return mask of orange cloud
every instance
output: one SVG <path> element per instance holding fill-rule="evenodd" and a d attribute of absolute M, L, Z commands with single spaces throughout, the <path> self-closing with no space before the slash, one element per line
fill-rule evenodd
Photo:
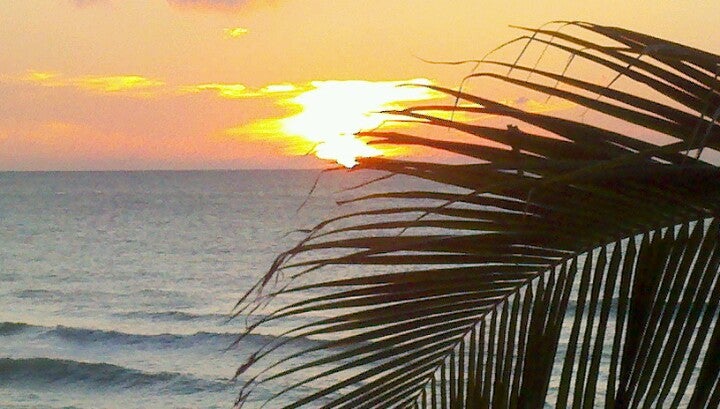
<path fill-rule="evenodd" d="M 31 71 L 29 71 L 25 78 L 30 81 L 43 82 L 49 81 L 59 76 L 59 74 L 54 72 Z"/>
<path fill-rule="evenodd" d="M 123 93 L 138 97 L 149 97 L 155 95 L 152 93 L 165 85 L 163 81 L 151 79 L 137 75 L 116 75 L 108 76 L 92 75 L 68 78 L 56 72 L 44 71 L 31 71 L 19 78 L 19 82 L 30 83 L 41 86 L 48 87 L 72 87 L 98 93 Z"/>
<path fill-rule="evenodd" d="M 118 76 L 91 76 L 81 77 L 71 80 L 73 84 L 81 88 L 101 92 L 119 92 L 141 90 L 148 90 L 158 88 L 166 85 L 162 81 L 150 79 L 141 76 L 133 75 L 122 75 Z"/>
<path fill-rule="evenodd" d="M 24 75 L 18 78 L 10 78 L 10 81 L 15 80 L 21 82 L 31 83 L 43 86 L 50 87 L 57 87 L 66 85 L 65 81 L 61 79 L 61 75 L 59 73 L 48 71 L 40 71 L 30 70 Z"/>
<path fill-rule="evenodd" d="M 271 84 L 259 89 L 249 89 L 242 84 L 234 83 L 206 83 L 181 87 L 179 92 L 188 93 L 197 93 L 205 91 L 212 91 L 216 92 L 218 96 L 225 98 L 232 99 L 259 97 L 268 96 L 274 94 L 278 94 L 297 93 L 302 89 L 297 86 L 289 83 L 277 84 Z"/>
<path fill-rule="evenodd" d="M 9 82 L 20 83 L 28 83 L 45 87 L 71 87 L 92 92 L 105 94 L 120 93 L 137 97 L 152 97 L 164 93 L 173 92 L 171 89 L 167 89 L 165 82 L 138 75 L 90 75 L 75 77 L 66 77 L 59 73 L 51 71 L 40 71 L 32 70 L 21 76 L 2 78 Z M 251 89 L 239 83 L 203 83 L 191 85 L 176 87 L 175 92 L 184 93 L 198 93 L 207 91 L 214 92 L 222 98 L 233 99 L 297 94 L 308 89 L 308 86 L 300 86 L 289 83 L 270 84 L 258 89 Z"/>
<path fill-rule="evenodd" d="M 201 84 L 189 86 L 181 87 L 181 92 L 194 93 L 205 91 L 215 91 L 219 96 L 232 99 L 239 98 L 243 98 L 247 97 L 251 94 L 244 85 L 240 84 L 216 83 L 207 83 L 205 84 Z"/>

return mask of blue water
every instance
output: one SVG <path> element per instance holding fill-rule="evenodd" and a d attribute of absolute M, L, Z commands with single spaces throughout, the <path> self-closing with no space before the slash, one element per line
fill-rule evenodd
<path fill-rule="evenodd" d="M 211 172 L 124 172 L 0 173 L 0 408 L 194 408 L 231 407 L 241 385 L 230 381 L 236 369 L 250 353 L 284 328 L 265 328 L 266 333 L 248 338 L 234 348 L 227 350 L 244 327 L 243 320 L 227 322 L 228 314 L 242 293 L 266 270 L 276 254 L 295 242 L 291 230 L 306 227 L 337 211 L 335 191 L 368 177 L 354 174 L 324 176 L 312 196 L 308 196 L 318 171 L 215 171 Z"/>

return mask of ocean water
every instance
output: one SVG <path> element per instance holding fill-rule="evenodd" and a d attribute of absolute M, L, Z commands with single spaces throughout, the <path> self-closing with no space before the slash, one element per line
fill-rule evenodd
<path fill-rule="evenodd" d="M 284 328 L 266 328 L 267 334 L 250 337 L 234 348 L 227 349 L 244 327 L 243 320 L 226 322 L 230 311 L 243 292 L 269 267 L 275 255 L 295 242 L 292 229 L 306 228 L 337 211 L 335 191 L 369 177 L 355 173 L 324 176 L 315 191 L 309 195 L 319 171 L 212 171 L 204 172 L 80 172 L 0 173 L 0 408 L 231 408 L 240 386 L 230 381 L 237 367 L 258 347 Z"/>
<path fill-rule="evenodd" d="M 365 172 L 324 173 L 314 188 L 319 171 L 209 171 L 201 172 L 74 172 L 0 173 L 0 408 L 231 408 L 242 384 L 231 380 L 236 370 L 251 354 L 298 321 L 275 323 L 228 349 L 246 327 L 244 319 L 227 320 L 236 301 L 267 270 L 276 255 L 298 241 L 295 229 L 311 227 L 320 220 L 353 210 L 352 205 L 339 208 L 335 201 L 353 195 L 342 190 L 380 176 Z M 564 356 L 574 317 L 573 299 L 560 335 L 559 356 Z M 603 401 L 610 350 L 603 349 L 597 402 Z M 559 366 L 552 372 L 547 407 L 553 407 L 560 378 Z M 253 408 L 281 389 L 259 389 L 247 406 Z M 309 385 L 273 402 L 274 407 L 312 391 Z M 384 182 L 397 189 L 408 187 L 407 180 Z M 303 340 L 286 348 L 305 348 L 317 340 Z M 614 328 L 615 313 L 611 310 L 610 327 Z"/>

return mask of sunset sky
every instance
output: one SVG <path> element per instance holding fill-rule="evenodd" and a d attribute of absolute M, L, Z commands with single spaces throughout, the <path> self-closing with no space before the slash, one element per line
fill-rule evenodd
<path fill-rule="evenodd" d="M 454 60 L 476 58 L 520 33 L 508 25 L 535 26 L 553 20 L 581 20 L 620 26 L 720 53 L 717 23 L 720 12 L 719 1 L 557 1 L 461 0 L 443 1 L 333 0 L 0 0 L 0 170 L 214 169 L 323 167 L 328 163 L 306 153 L 315 149 L 317 156 L 338 156 L 322 152 L 364 149 L 373 156 L 372 148 L 354 145 L 353 132 L 378 125 L 383 119 L 368 119 L 363 112 L 421 101 L 436 101 L 439 96 L 420 88 L 397 88 L 399 82 L 434 83 L 454 88 L 469 70 L 467 66 L 432 65 L 420 60 Z M 519 98 L 498 87 L 484 90 L 493 98 Z"/>

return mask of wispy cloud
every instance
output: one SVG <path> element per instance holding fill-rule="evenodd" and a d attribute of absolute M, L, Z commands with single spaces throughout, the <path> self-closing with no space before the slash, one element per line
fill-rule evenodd
<path fill-rule="evenodd" d="M 163 81 L 152 79 L 137 75 L 112 75 L 108 76 L 98 75 L 92 75 L 73 77 L 66 77 L 56 72 L 48 71 L 29 71 L 25 75 L 15 78 L 16 82 L 29 83 L 46 87 L 72 87 L 93 92 L 106 94 L 111 93 L 120 93 L 140 97 L 149 97 L 154 95 L 153 93 L 165 85 Z"/>
<path fill-rule="evenodd" d="M 74 84 L 81 88 L 102 92 L 118 92 L 155 89 L 164 86 L 165 82 L 151 79 L 135 75 L 120 75 L 118 76 L 92 76 L 80 77 L 73 80 Z"/>
<path fill-rule="evenodd" d="M 56 86 L 63 86 L 65 82 L 61 78 L 61 74 L 55 72 L 49 71 L 39 71 L 31 70 L 26 73 L 18 78 L 10 78 L 10 80 L 15 80 L 19 82 L 24 82 L 33 83 L 39 85 L 51 87 Z"/>
<path fill-rule="evenodd" d="M 309 84 L 301 86 L 289 83 L 270 84 L 259 88 L 249 88 L 239 83 L 204 83 L 180 86 L 168 86 L 164 81 L 137 75 L 89 75 L 69 77 L 55 71 L 47 71 L 31 70 L 21 75 L 2 77 L 4 81 L 11 83 L 30 84 L 43 87 L 69 87 L 91 92 L 105 94 L 118 94 L 137 97 L 150 97 L 164 95 L 211 92 L 224 99 L 235 99 L 265 97 L 287 98 L 309 89 Z"/>
<path fill-rule="evenodd" d="M 238 38 L 243 36 L 250 32 L 249 31 L 249 30 L 245 28 L 240 27 L 237 27 L 233 28 L 227 28 L 223 30 L 226 36 L 230 38 Z"/>
<path fill-rule="evenodd" d="M 183 93 L 197 93 L 205 91 L 215 92 L 219 96 L 223 98 L 234 99 L 259 97 L 282 94 L 295 93 L 302 91 L 298 86 L 289 83 L 275 84 L 271 84 L 258 89 L 250 89 L 241 84 L 235 83 L 206 83 L 181 87 L 180 90 Z"/>
<path fill-rule="evenodd" d="M 189 86 L 181 87 L 181 92 L 192 93 L 197 93 L 205 91 L 213 91 L 223 98 L 235 99 L 248 97 L 250 93 L 245 86 L 241 84 L 219 83 L 207 83 L 205 84 L 201 84 Z"/>

